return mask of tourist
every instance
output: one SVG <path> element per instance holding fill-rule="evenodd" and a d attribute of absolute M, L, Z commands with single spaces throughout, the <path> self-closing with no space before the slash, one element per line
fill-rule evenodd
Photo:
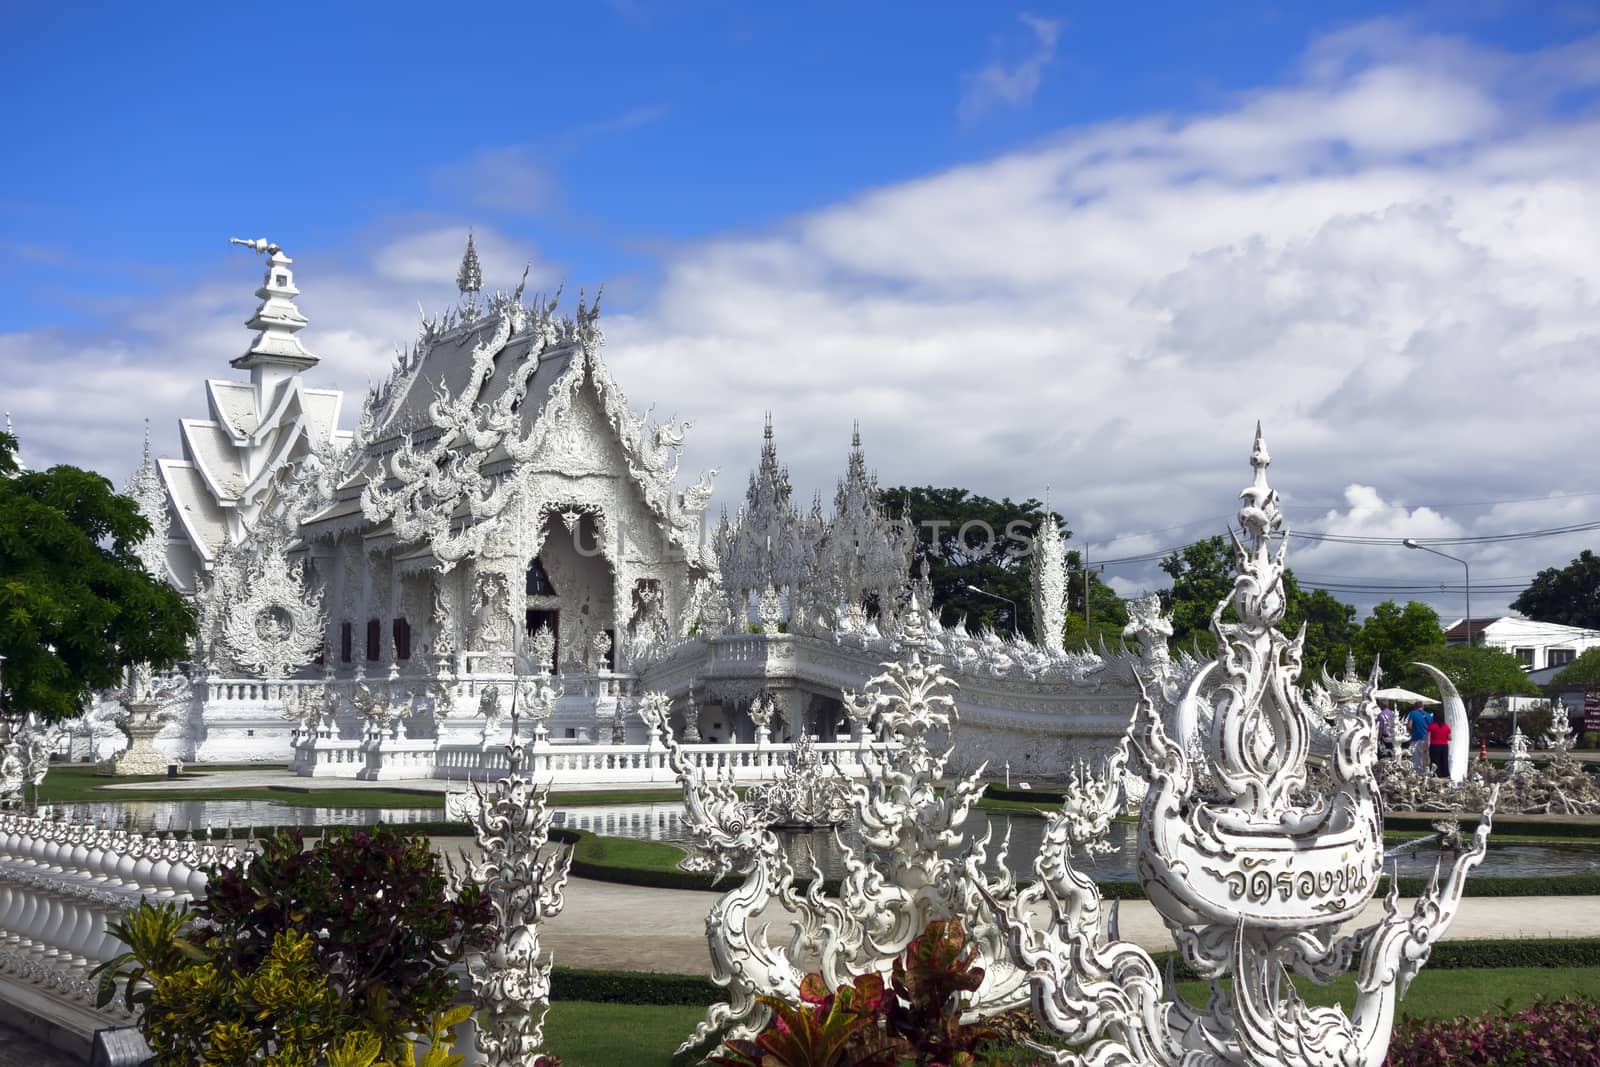
<path fill-rule="evenodd" d="M 1436 777 L 1445 778 L 1450 777 L 1448 747 L 1451 731 L 1449 726 L 1444 721 L 1442 712 L 1436 711 L 1431 722 L 1427 728 L 1427 737 L 1430 756 Z"/>
<path fill-rule="evenodd" d="M 1428 732 L 1432 717 L 1420 707 L 1416 707 L 1407 716 L 1406 720 L 1409 730 L 1409 741 L 1413 767 L 1419 773 L 1424 771 Z"/>

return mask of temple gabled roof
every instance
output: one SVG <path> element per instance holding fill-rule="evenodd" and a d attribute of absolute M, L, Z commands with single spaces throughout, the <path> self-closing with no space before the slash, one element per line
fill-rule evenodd
<path fill-rule="evenodd" d="M 499 324 L 492 313 L 447 333 L 424 345 L 410 370 L 397 371 L 385 387 L 386 401 L 369 438 L 375 445 L 390 442 L 406 433 L 425 433 L 433 428 L 429 411 L 441 388 L 456 399 L 473 389 L 477 404 L 492 404 L 498 400 L 541 337 L 531 328 L 508 337 L 504 344 L 493 352 L 487 374 L 479 381 L 474 352 L 491 339 Z M 550 389 L 570 363 L 579 346 L 574 342 L 545 350 L 539 355 L 540 365 L 528 383 L 527 398 L 518 409 L 523 416 L 522 433 L 527 434 L 549 397 Z"/>
<path fill-rule="evenodd" d="M 247 325 L 258 333 L 247 353 L 231 361 L 233 366 L 251 371 L 250 380 L 210 379 L 205 383 L 209 418 L 180 419 L 181 459 L 162 460 L 156 468 L 170 502 L 174 535 L 187 542 L 194 558 L 208 566 L 226 537 L 241 540 L 248 534 L 280 470 L 309 454 L 334 452 L 352 436 L 337 429 L 343 394 L 336 390 L 307 388 L 299 374 L 319 361 L 295 337 L 307 322 L 294 305 L 295 288 L 289 260 L 277 246 L 264 241 L 234 241 L 268 255 L 265 277 L 256 295 L 263 301 Z"/>
<path fill-rule="evenodd" d="M 444 569 L 479 551 L 496 517 L 522 492 L 519 478 L 506 472 L 546 469 L 562 474 L 579 474 L 564 466 L 540 468 L 541 461 L 563 464 L 597 443 L 563 439 L 591 389 L 599 421 L 619 455 L 614 473 L 633 483 L 669 543 L 681 548 L 690 561 L 700 561 L 699 520 L 710 491 L 708 479 L 674 495 L 675 463 L 670 455 L 681 443 L 683 430 L 670 425 L 649 425 L 630 411 L 599 356 L 598 310 L 580 301 L 574 319 L 556 315 L 556 299 L 523 306 L 520 289 L 509 297 L 499 293 L 480 307 L 476 290 L 463 290 L 463 303 L 442 320 L 424 323 L 418 345 L 402 355 L 390 379 L 371 393 L 359 435 L 372 462 L 340 487 L 343 500 L 359 484 L 364 518 L 374 528 L 385 525 L 398 544 L 427 544 Z M 310 520 L 319 524 L 336 518 L 332 507 Z"/>

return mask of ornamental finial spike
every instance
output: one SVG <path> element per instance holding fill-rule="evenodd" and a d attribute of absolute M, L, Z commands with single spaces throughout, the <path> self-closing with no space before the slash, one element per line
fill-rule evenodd
<path fill-rule="evenodd" d="M 1281 527 L 1282 516 L 1278 506 L 1278 494 L 1268 484 L 1266 471 L 1271 462 L 1261 427 L 1258 421 L 1250 459 L 1253 470 L 1253 482 L 1240 493 L 1242 503 L 1238 515 L 1239 522 L 1250 538 L 1254 551 L 1261 551 L 1270 533 Z"/>
<path fill-rule="evenodd" d="M 475 247 L 473 232 L 469 229 L 467 244 L 456 279 L 462 297 L 474 298 L 482 289 L 483 279 L 481 265 Z"/>
<path fill-rule="evenodd" d="M 274 255 L 280 252 L 282 247 L 263 238 L 251 240 L 232 237 L 228 240 L 231 245 L 239 245 L 260 254 Z"/>

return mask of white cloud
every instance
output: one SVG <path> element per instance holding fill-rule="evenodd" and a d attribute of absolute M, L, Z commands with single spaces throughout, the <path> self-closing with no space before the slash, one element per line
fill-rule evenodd
<path fill-rule="evenodd" d="M 1600 225 L 1590 194 L 1600 176 L 1600 122 L 1569 101 L 1600 82 L 1595 39 L 1530 56 L 1485 50 L 1375 22 L 1329 38 L 1310 50 L 1295 80 L 1191 120 L 1156 114 L 1070 131 L 1023 151 L 871 191 L 759 232 L 690 244 L 667 256 L 653 297 L 605 320 L 611 369 L 635 402 L 696 419 L 683 469 L 721 468 L 719 504 L 737 505 L 769 409 L 799 497 L 833 489 L 856 417 L 883 484 L 960 485 L 993 497 L 1052 495 L 1096 560 L 1141 555 L 1224 530 L 1243 484 L 1254 421 L 1263 419 L 1292 527 L 1375 536 L 1472 536 L 1600 519 L 1587 468 L 1599 445 Z M 245 346 L 251 278 L 206 286 L 95 336 L 0 335 L 0 384 L 31 457 L 94 464 L 123 477 L 146 409 L 173 449 L 172 418 L 200 414 L 200 381 Z M 326 358 L 317 378 L 358 391 L 414 333 L 416 299 L 434 308 L 450 295 L 464 226 L 398 234 L 350 271 L 327 275 L 299 256 L 307 343 Z M 1397 549 L 1298 542 L 1290 551 L 1296 571 L 1353 584 L 1456 579 L 1447 561 Z M 1466 546 L 1476 583 L 1564 564 L 1582 545 L 1571 538 Z M 482 228 L 478 236 L 490 285 L 512 285 L 530 251 Z M 1106 572 L 1127 593 L 1166 583 L 1150 563 Z M 529 287 L 548 286 L 552 271 L 536 262 Z M 1428 597 L 1447 616 L 1458 601 L 1443 593 Z M 1435 506 L 1541 498 L 1467 508 Z"/>
<path fill-rule="evenodd" d="M 1029 103 L 1039 88 L 1044 71 L 1054 59 L 1061 26 L 1061 22 L 1022 12 L 1018 17 L 1031 37 L 1026 54 L 1014 62 L 992 62 L 967 76 L 967 85 L 959 108 L 963 119 L 972 120 L 998 106 L 1020 107 Z"/>

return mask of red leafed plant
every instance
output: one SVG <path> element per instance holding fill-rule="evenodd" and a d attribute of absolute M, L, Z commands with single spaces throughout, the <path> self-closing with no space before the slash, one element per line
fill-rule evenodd
<path fill-rule="evenodd" d="M 1591 1067 L 1600 1062 L 1600 1003 L 1590 998 L 1564 998 L 1557 1001 L 1542 997 L 1531 1006 L 1519 1011 L 1502 1010 L 1450 1020 L 1409 1019 L 1396 1026 L 1385 1065 L 1389 1067 L 1482 1067 L 1510 1065 L 1521 1067 Z"/>
<path fill-rule="evenodd" d="M 879 1016 L 887 996 L 882 976 L 874 973 L 857 977 L 853 985 L 829 994 L 819 974 L 807 975 L 800 986 L 800 1006 L 775 997 L 758 998 L 774 1012 L 771 1024 L 753 1040 L 733 1040 L 725 1043 L 726 1054 L 714 1056 L 708 1061 L 721 1067 L 848 1067 L 859 1064 L 868 1067 L 896 1067 L 895 1051 L 879 1027 Z"/>
<path fill-rule="evenodd" d="M 981 1024 L 962 1024 L 963 995 L 979 988 L 985 971 L 976 964 L 976 947 L 968 943 L 960 919 L 931 922 L 893 964 L 891 989 L 877 972 L 857 977 L 852 985 L 828 992 L 819 974 L 807 975 L 800 988 L 800 1006 L 772 996 L 759 998 L 774 1012 L 771 1025 L 754 1039 L 725 1042 L 724 1053 L 709 1060 L 720 1067 L 958 1067 L 978 1067 L 980 1046 L 997 1036 L 994 1030 Z"/>

